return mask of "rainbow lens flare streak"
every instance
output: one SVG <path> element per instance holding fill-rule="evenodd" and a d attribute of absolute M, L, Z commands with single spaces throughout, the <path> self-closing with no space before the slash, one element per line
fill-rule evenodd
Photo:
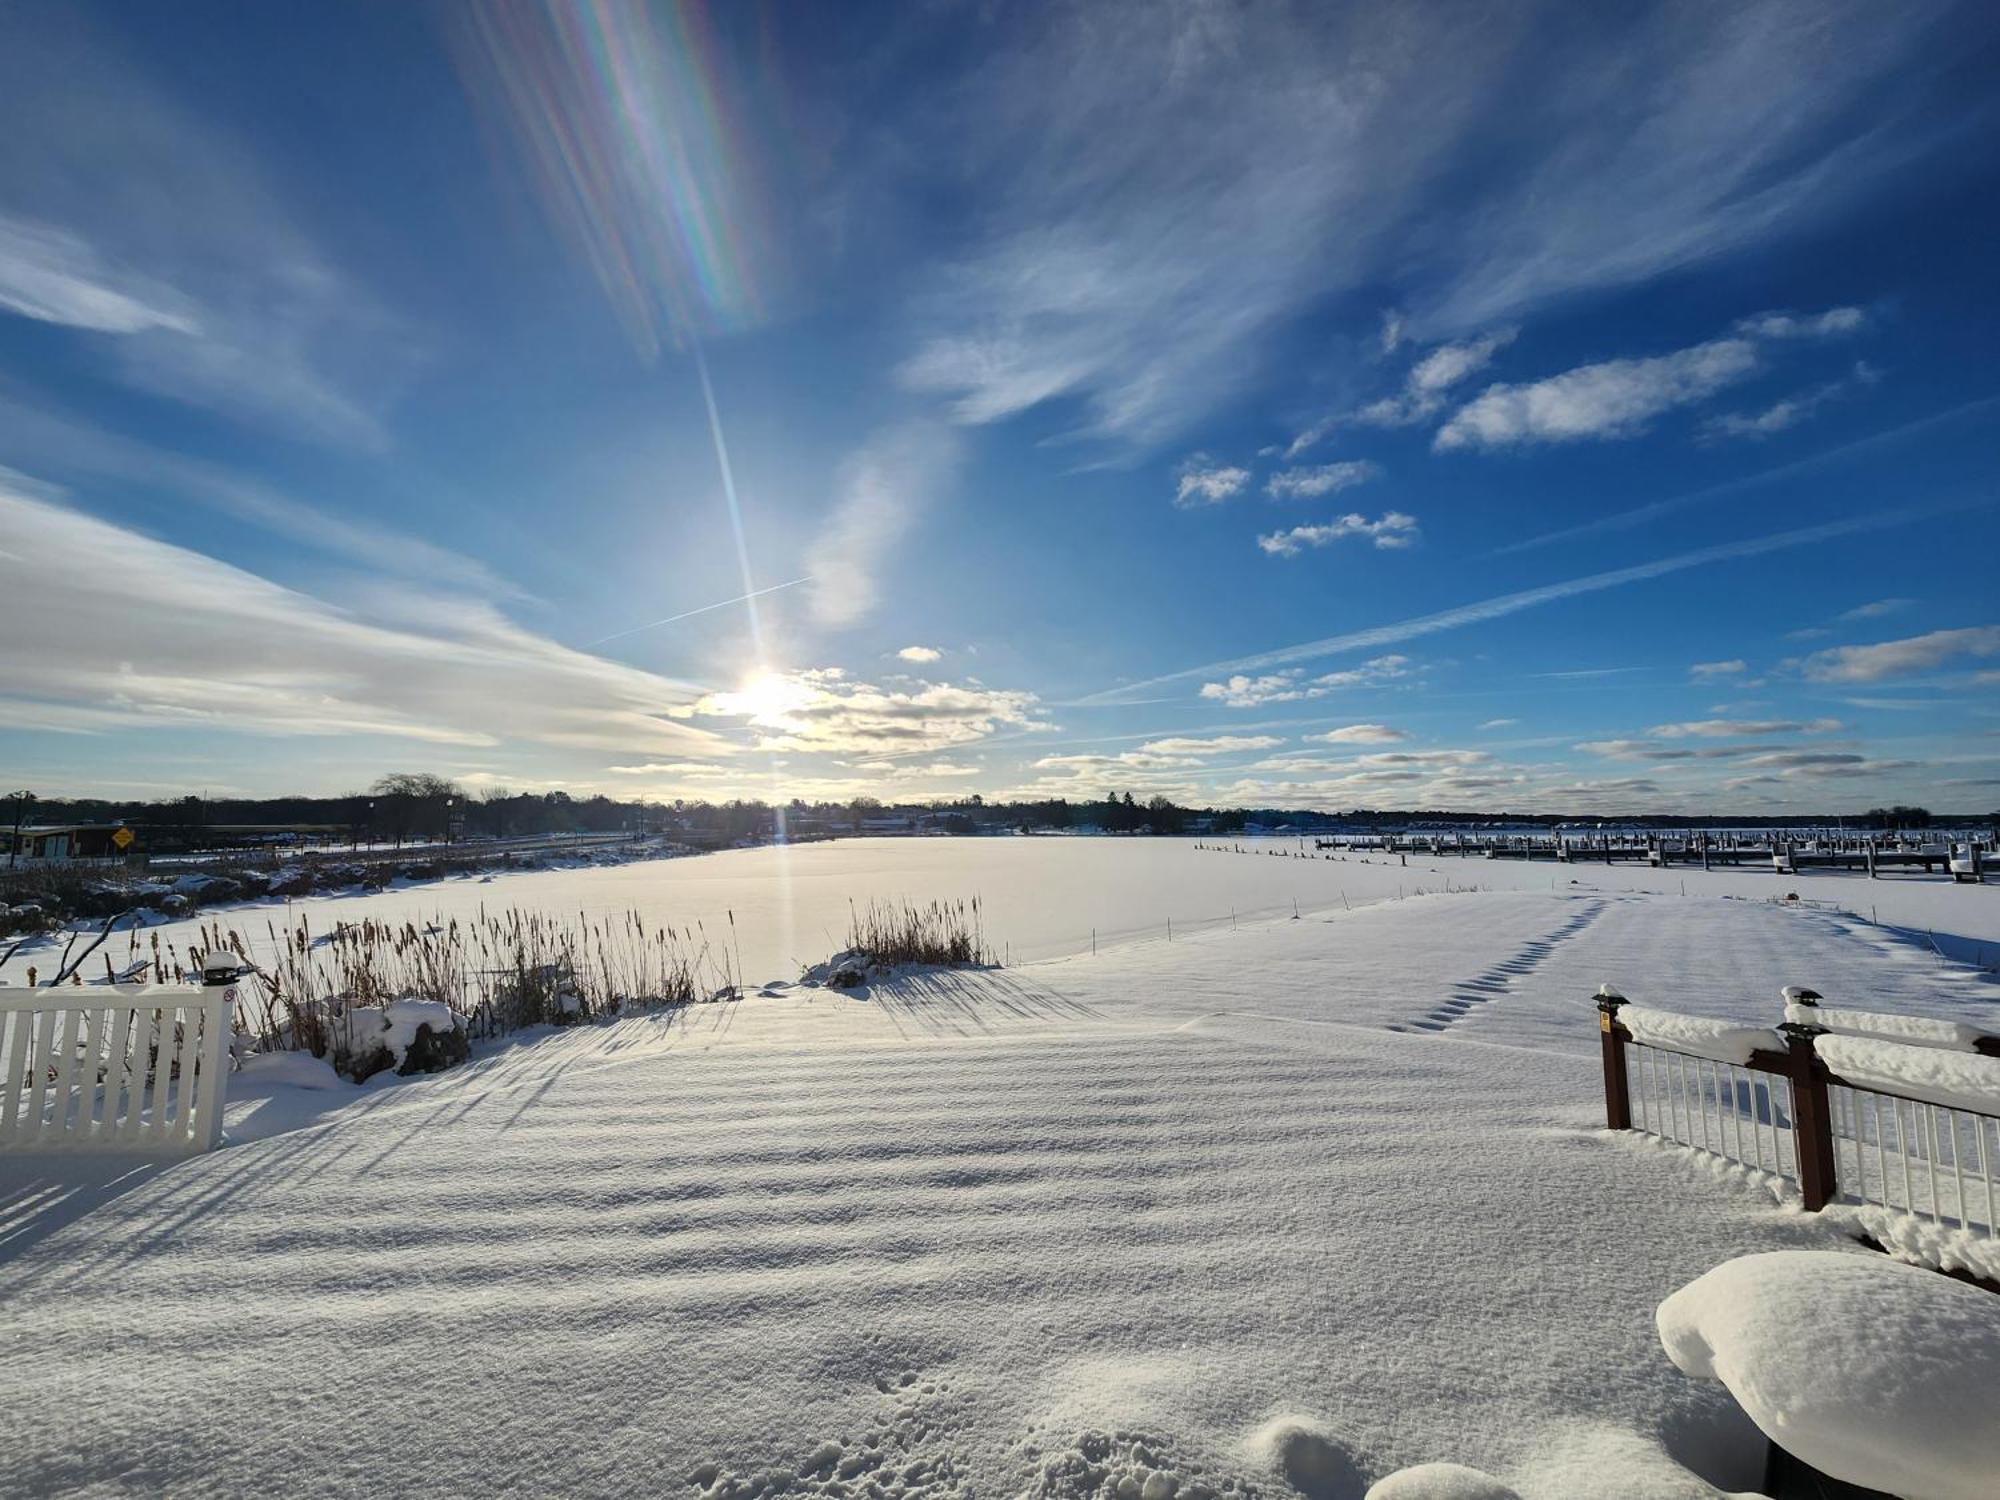
<path fill-rule="evenodd" d="M 584 254 L 633 340 L 646 358 L 690 338 L 746 328 L 767 313 L 765 250 L 772 242 L 764 208 L 769 200 L 757 150 L 703 0 L 486 0 L 465 10 L 458 34 L 461 65 L 474 96 L 492 108 L 523 149 L 542 208 Z"/>

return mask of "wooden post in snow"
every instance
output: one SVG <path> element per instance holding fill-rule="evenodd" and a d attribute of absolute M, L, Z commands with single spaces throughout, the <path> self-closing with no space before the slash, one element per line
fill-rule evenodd
<path fill-rule="evenodd" d="M 1837 1196 L 1836 1171 L 1826 1071 L 1816 1057 L 1813 1040 L 1827 1029 L 1816 1025 L 1786 1022 L 1778 1028 L 1787 1040 L 1793 1108 L 1794 1145 L 1803 1209 L 1816 1212 Z"/>
<path fill-rule="evenodd" d="M 1616 1130 L 1631 1129 L 1630 1100 L 1625 1045 L 1627 1034 L 1617 1020 L 1617 1011 L 1628 1001 L 1608 985 L 1601 985 L 1596 998 L 1599 1011 L 1607 1128 Z"/>

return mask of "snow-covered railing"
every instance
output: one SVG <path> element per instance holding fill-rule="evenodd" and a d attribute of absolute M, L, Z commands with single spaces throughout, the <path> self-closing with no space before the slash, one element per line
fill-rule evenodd
<path fill-rule="evenodd" d="M 1782 993 L 1785 1004 L 1785 1020 L 1795 1024 L 1814 1026 L 1830 1033 L 2000 1057 L 2000 1037 L 1966 1023 L 1931 1017 L 1860 1011 L 1823 1005 L 1819 993 L 1805 987 L 1787 986 Z"/>
<path fill-rule="evenodd" d="M 237 972 L 232 955 L 228 965 L 205 968 L 200 986 L 118 984 L 0 990 L 0 1151 L 92 1150 L 171 1155 L 207 1150 L 220 1143 Z"/>
<path fill-rule="evenodd" d="M 1633 1006 L 1607 987 L 1598 995 L 1608 1126 L 1649 1133 L 1796 1182 L 1804 1208 L 1817 1211 L 1834 1202 L 1875 1206 L 1926 1219 L 1936 1228 L 2000 1241 L 2000 1055 L 1983 1055 L 1988 1037 L 1956 1023 L 1817 1008 L 1812 991 L 1786 991 L 1788 1015 L 1826 1016 L 1852 1029 L 1842 1032 L 1798 1018 L 1773 1031 Z"/>

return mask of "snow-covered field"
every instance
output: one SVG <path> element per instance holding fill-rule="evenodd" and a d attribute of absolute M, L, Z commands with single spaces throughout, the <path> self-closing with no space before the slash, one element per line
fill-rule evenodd
<path fill-rule="evenodd" d="M 226 1150 L 167 1168 L 81 1162 L 6 1164 L 0 1231 L 0 1403 L 10 1416 L 0 1493 L 1114 1496 L 1151 1500 L 1231 1492 L 1350 1500 L 1400 1466 L 1449 1459 L 1501 1475 L 1527 1500 L 1710 1495 L 1756 1483 L 1760 1444 L 1719 1387 L 1676 1371 L 1654 1331 L 1657 1303 L 1722 1260 L 1763 1249 L 1848 1248 L 1832 1227 L 1679 1153 L 1604 1133 L 1591 992 L 1606 979 L 1642 1004 L 1775 1023 L 1782 983 L 1811 983 L 1837 1003 L 2000 1026 L 2000 984 L 1933 951 L 1923 929 L 2000 945 L 2000 890 L 1841 880 L 1838 898 L 1911 930 L 1755 899 L 1822 881 L 1468 862 L 1309 862 L 1125 840 L 860 842 L 394 892 L 348 903 L 430 912 L 481 899 L 592 908 L 705 900 L 736 911 L 748 976 L 788 977 L 840 936 L 850 895 L 979 896 L 1014 968 L 908 977 L 857 998 L 803 990 L 519 1042 L 438 1077 L 320 1093 L 238 1090 Z M 1176 936 L 1108 937 L 1174 917 Z"/>

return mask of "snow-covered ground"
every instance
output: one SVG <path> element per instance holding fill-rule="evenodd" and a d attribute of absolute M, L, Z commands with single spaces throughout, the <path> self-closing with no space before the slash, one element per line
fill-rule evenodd
<path fill-rule="evenodd" d="M 1452 1460 L 1502 1477 L 1526 1500 L 1710 1495 L 1756 1483 L 1760 1440 L 1718 1385 L 1676 1371 L 1655 1333 L 1656 1304 L 1724 1259 L 1774 1248 L 1860 1249 L 1751 1184 L 1604 1131 L 1591 994 L 1607 979 L 1638 1003 L 1767 1025 L 1781 1019 L 1780 985 L 1807 982 L 1841 1005 L 2000 1026 L 2000 985 L 1887 927 L 1728 895 L 1774 893 L 1768 878 L 1668 874 L 1543 867 L 1289 862 L 1124 840 L 850 844 L 673 863 L 660 883 L 707 871 L 751 945 L 759 916 L 790 909 L 790 935 L 744 969 L 784 975 L 840 933 L 848 895 L 984 896 L 991 936 L 1034 923 L 1017 947 L 1173 914 L 1177 931 L 994 972 L 915 975 L 851 997 L 805 989 L 525 1040 L 439 1077 L 312 1092 L 269 1081 L 235 1096 L 228 1149 L 166 1168 L 71 1161 L 2 1167 L 0 1401 L 11 1416 L 0 1493 L 416 1493 L 1192 1497 L 1229 1492 L 1357 1500 L 1371 1481 L 1409 1464 Z M 1975 933 L 1998 893 L 1910 883 L 1908 924 Z M 569 907 L 663 900 L 638 866 L 570 874 Z M 1178 924 L 1234 902 L 1287 915 L 1194 931 Z M 499 880 L 371 900 L 503 899 Z M 976 882 L 944 863 L 966 846 L 993 851 Z M 758 860 L 787 862 L 786 890 L 759 889 Z M 1462 877 L 1486 890 L 1394 898 Z"/>

